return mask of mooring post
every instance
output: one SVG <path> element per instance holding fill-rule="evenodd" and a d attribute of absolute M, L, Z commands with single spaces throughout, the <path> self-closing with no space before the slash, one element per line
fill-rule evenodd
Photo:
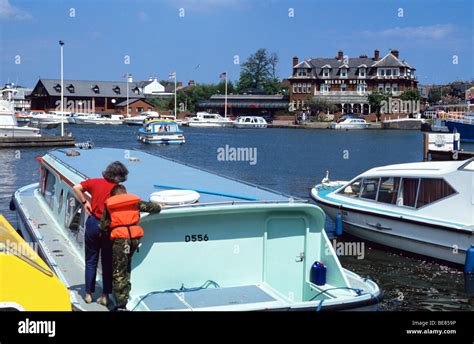
<path fill-rule="evenodd" d="M 428 160 L 429 142 L 429 135 L 428 133 L 424 133 L 423 138 L 423 161 L 427 161 Z"/>

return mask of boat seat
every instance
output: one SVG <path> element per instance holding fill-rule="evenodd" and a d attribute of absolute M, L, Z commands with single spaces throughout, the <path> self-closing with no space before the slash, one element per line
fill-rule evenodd
<path fill-rule="evenodd" d="M 213 308 L 218 307 L 223 310 L 227 308 L 239 308 L 256 304 L 268 303 L 269 308 L 274 308 L 278 306 L 282 306 L 282 302 L 269 294 L 256 285 L 243 286 L 220 288 L 210 288 L 184 292 L 172 293 L 160 293 L 152 294 L 143 299 L 142 304 L 152 311 L 177 310 L 201 310 L 205 308 Z"/>

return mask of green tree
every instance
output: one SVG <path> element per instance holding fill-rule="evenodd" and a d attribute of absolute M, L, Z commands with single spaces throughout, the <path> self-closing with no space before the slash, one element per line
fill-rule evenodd
<path fill-rule="evenodd" d="M 422 97 L 418 89 L 412 88 L 406 90 L 401 94 L 400 99 L 404 101 L 420 101 Z"/>
<path fill-rule="evenodd" d="M 336 110 L 336 105 L 333 103 L 321 98 L 312 98 L 306 102 L 306 106 L 310 109 L 311 115 L 316 116 L 320 114 L 320 113 L 333 112 Z"/>
<path fill-rule="evenodd" d="M 376 90 L 369 94 L 368 99 L 370 105 L 372 110 L 376 112 L 377 119 L 380 120 L 382 107 L 388 105 L 389 99 L 391 95 L 389 92 L 379 91 L 381 90 Z"/>
<path fill-rule="evenodd" d="M 240 76 L 236 90 L 240 91 L 247 88 L 262 89 L 268 94 L 275 94 L 281 89 L 279 86 L 280 82 L 277 75 L 277 66 L 279 59 L 276 53 L 269 54 L 267 50 L 263 48 L 259 49 L 246 60 L 242 65 Z"/>

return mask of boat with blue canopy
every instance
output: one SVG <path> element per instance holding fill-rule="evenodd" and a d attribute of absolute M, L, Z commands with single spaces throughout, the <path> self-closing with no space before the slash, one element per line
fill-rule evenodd
<path fill-rule="evenodd" d="M 137 140 L 144 143 L 153 144 L 163 144 L 167 145 L 172 144 L 185 144 L 185 139 L 183 131 L 179 128 L 178 124 L 174 121 L 160 119 L 158 120 L 153 120 L 145 121 L 143 128 L 140 128 L 137 136 Z"/>
<path fill-rule="evenodd" d="M 82 297 L 84 285 L 84 235 L 86 215 L 81 203 L 75 196 L 72 186 L 88 178 L 97 177 L 110 162 L 121 161 L 130 171 L 126 184 L 127 190 L 145 200 L 156 199 L 166 204 L 161 213 L 152 215 L 142 214 L 141 223 L 145 233 L 139 252 L 134 255 L 132 266 L 132 286 L 127 308 L 136 311 L 185 311 L 312 310 L 376 309 L 382 294 L 376 283 L 343 268 L 324 230 L 325 215 L 318 206 L 259 186 L 232 179 L 163 157 L 133 150 L 95 148 L 74 153 L 62 149 L 52 150 L 40 158 L 41 178 L 38 183 L 25 186 L 15 192 L 13 201 L 19 216 L 21 229 L 27 240 L 38 243 L 40 254 L 70 290 L 74 308 L 80 310 L 107 310 L 103 305 L 85 303 Z"/>

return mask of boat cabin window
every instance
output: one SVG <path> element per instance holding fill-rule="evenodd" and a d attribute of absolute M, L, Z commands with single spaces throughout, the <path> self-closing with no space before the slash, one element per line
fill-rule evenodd
<path fill-rule="evenodd" d="M 417 194 L 418 190 L 419 178 L 403 178 L 399 194 L 398 196 L 397 205 L 400 206 L 415 207 Z"/>
<path fill-rule="evenodd" d="M 61 189 L 58 202 L 58 213 L 61 213 L 63 204 L 64 196 L 64 191 L 65 190 Z"/>
<path fill-rule="evenodd" d="M 441 179 L 421 178 L 418 196 L 417 203 L 416 207 L 419 208 L 447 197 L 451 195 L 457 193 L 445 180 Z"/>
<path fill-rule="evenodd" d="M 360 197 L 365 199 L 376 200 L 378 187 L 379 183 L 379 178 L 365 178 L 363 181 L 362 185 L 362 189 Z"/>
<path fill-rule="evenodd" d="M 398 191 L 400 183 L 400 177 L 382 177 L 379 188 L 378 197 L 377 201 L 384 203 L 391 204 L 395 205 L 397 200 Z"/>
<path fill-rule="evenodd" d="M 68 192 L 67 199 L 65 214 L 65 226 L 74 233 L 78 232 L 80 228 L 84 226 L 85 214 L 83 207 L 80 201 L 74 196 L 72 192 Z"/>
<path fill-rule="evenodd" d="M 356 180 L 352 183 L 339 192 L 340 193 L 346 196 L 354 197 L 358 197 L 359 195 L 360 190 L 361 186 L 362 178 Z"/>
<path fill-rule="evenodd" d="M 46 168 L 42 168 L 42 185 L 41 192 L 46 202 L 51 209 L 54 207 L 54 200 L 55 192 L 56 178 L 54 174 Z"/>

